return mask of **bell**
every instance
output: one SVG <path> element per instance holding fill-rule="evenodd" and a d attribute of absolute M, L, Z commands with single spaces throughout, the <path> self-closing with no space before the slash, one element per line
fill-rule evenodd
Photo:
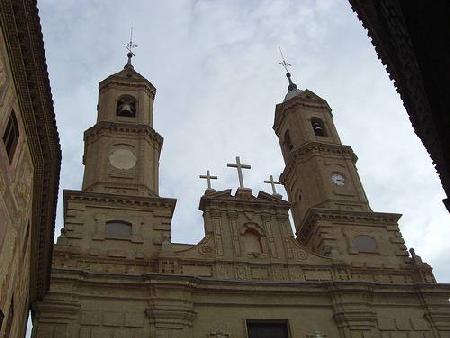
<path fill-rule="evenodd" d="M 128 103 L 124 103 L 120 105 L 119 110 L 122 115 L 126 115 L 131 116 L 134 114 L 132 106 Z"/>
<path fill-rule="evenodd" d="M 323 128 L 319 122 L 314 122 L 313 124 L 313 128 L 317 135 L 318 134 L 323 134 Z"/>

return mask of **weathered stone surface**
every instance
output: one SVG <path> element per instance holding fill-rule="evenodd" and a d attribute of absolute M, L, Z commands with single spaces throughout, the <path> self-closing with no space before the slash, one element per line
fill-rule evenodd
<path fill-rule="evenodd" d="M 58 135 L 54 118 L 53 106 L 38 15 L 35 1 L 25 0 L 21 2 L 6 0 L 0 2 L 0 206 L 0 337 L 20 337 L 24 335 L 30 304 L 44 295 L 48 288 L 53 242 L 53 234 L 61 155 Z"/>

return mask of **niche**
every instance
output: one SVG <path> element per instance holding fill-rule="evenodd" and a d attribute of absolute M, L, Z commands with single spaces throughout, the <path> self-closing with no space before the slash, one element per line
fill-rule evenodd
<path fill-rule="evenodd" d="M 263 252 L 262 239 L 263 235 L 261 229 L 257 224 L 249 223 L 244 225 L 241 231 L 241 238 L 243 246 L 244 252 L 247 255 L 253 256 L 262 254 Z"/>
<path fill-rule="evenodd" d="M 114 220 L 112 221 L 108 221 L 106 224 L 106 236 L 110 238 L 130 238 L 132 234 L 132 224 L 128 222 L 118 220 Z"/>

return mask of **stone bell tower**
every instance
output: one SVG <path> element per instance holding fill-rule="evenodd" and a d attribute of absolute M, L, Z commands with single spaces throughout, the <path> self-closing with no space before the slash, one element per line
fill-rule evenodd
<path fill-rule="evenodd" d="M 163 139 L 153 128 L 153 105 L 156 89 L 148 80 L 135 71 L 131 61 L 132 55 L 131 51 L 128 55 L 128 61 L 123 70 L 108 77 L 99 84 L 98 116 L 96 125 L 85 131 L 84 136 L 85 146 L 83 160 L 85 167 L 82 190 L 96 192 L 127 194 L 143 196 L 158 196 L 158 182 L 159 160 Z"/>
<path fill-rule="evenodd" d="M 285 185 L 292 208 L 293 217 L 299 241 L 317 253 L 339 257 L 352 262 L 357 261 L 365 262 L 369 259 L 377 263 L 381 262 L 380 257 L 373 253 L 385 255 L 397 264 L 402 262 L 407 253 L 397 225 L 400 215 L 373 212 L 370 207 L 356 168 L 357 157 L 350 147 L 342 144 L 333 122 L 333 115 L 327 102 L 310 90 L 299 90 L 288 72 L 287 76 L 289 81 L 288 92 L 283 102 L 276 106 L 275 117 L 273 129 L 278 137 L 286 166 L 279 180 Z"/>
<path fill-rule="evenodd" d="M 287 73 L 289 82 L 288 92 L 283 102 L 276 106 L 274 129 L 279 138 L 280 144 L 286 167 L 282 175 L 282 179 L 288 192 L 290 200 L 293 204 L 293 213 L 297 225 L 305 216 L 307 211 L 313 207 L 331 208 L 342 210 L 370 210 L 366 196 L 358 175 L 355 165 L 357 158 L 350 147 L 342 144 L 333 122 L 332 112 L 327 102 L 311 91 L 297 89 L 297 85 L 292 82 L 290 73 Z"/>
<path fill-rule="evenodd" d="M 96 124 L 84 132 L 85 143 L 83 161 L 85 168 L 81 191 L 64 190 L 64 228 L 58 242 L 62 247 L 69 246 L 78 250 L 80 254 L 110 257 L 124 257 L 134 260 L 150 259 L 158 253 L 163 242 L 171 238 L 170 223 L 176 201 L 172 199 L 163 198 L 158 195 L 158 183 L 159 160 L 163 139 L 153 128 L 153 105 L 156 89 L 152 84 L 134 69 L 131 60 L 133 55 L 130 51 L 128 61 L 122 70 L 109 76 L 99 84 L 99 92 L 98 115 Z"/>

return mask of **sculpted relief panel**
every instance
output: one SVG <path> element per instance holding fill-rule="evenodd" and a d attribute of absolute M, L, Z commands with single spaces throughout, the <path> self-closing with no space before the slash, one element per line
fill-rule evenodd
<path fill-rule="evenodd" d="M 5 62 L 1 54 L 0 55 L 0 106 L 3 106 L 5 97 L 8 89 L 9 84 L 9 80 L 8 76 Z"/>
<path fill-rule="evenodd" d="M 28 217 L 28 213 L 31 208 L 31 204 L 33 188 L 33 165 L 31 160 L 31 156 L 29 152 L 28 147 L 24 144 L 20 155 L 21 157 L 17 167 L 17 171 L 15 175 L 15 179 L 12 186 L 13 195 L 17 210 L 19 210 L 18 216 L 22 219 L 21 224 L 27 221 L 24 218 Z"/>

